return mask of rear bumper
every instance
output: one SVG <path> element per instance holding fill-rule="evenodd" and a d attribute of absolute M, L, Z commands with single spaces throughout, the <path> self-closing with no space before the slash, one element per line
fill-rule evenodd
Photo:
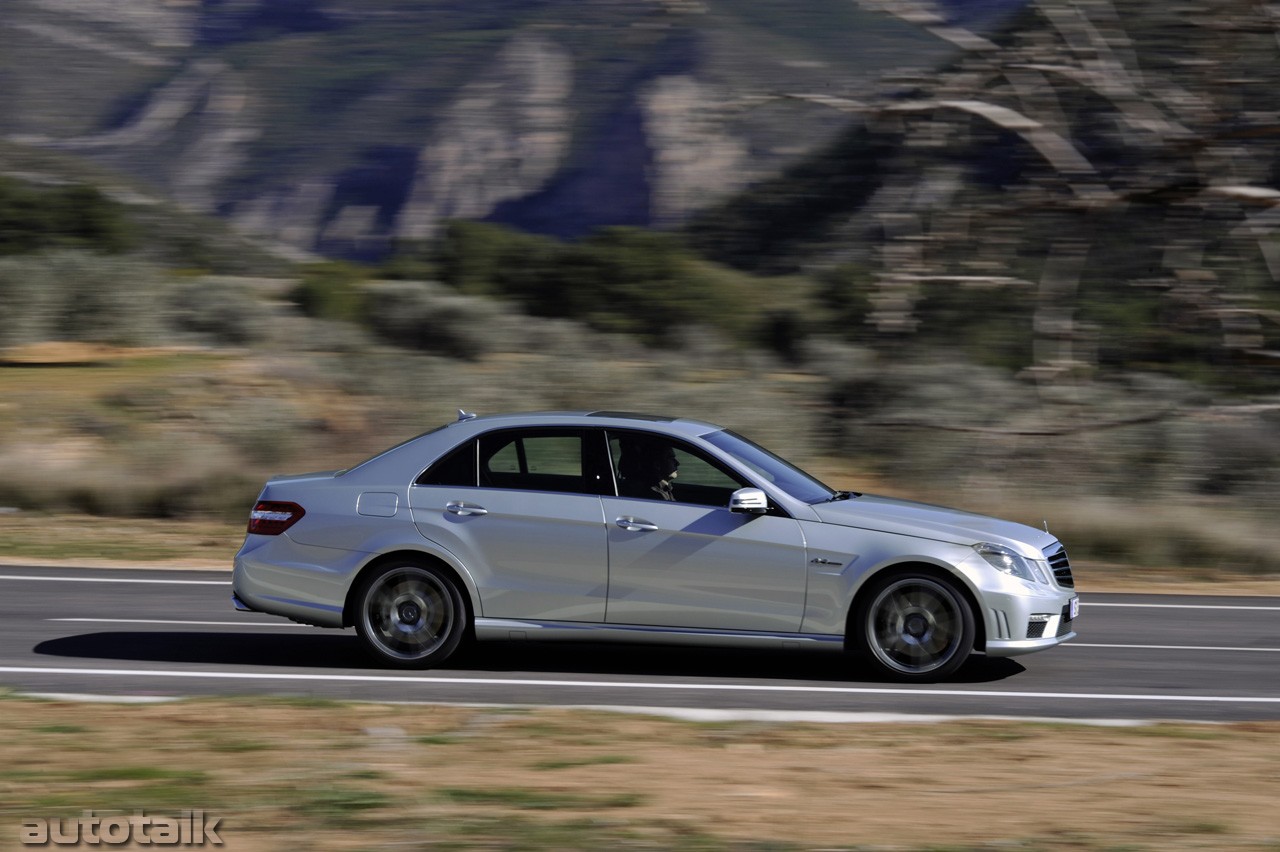
<path fill-rule="evenodd" d="M 298 622 L 325 627 L 342 627 L 346 592 L 361 554 L 326 549 L 322 555 L 332 562 L 337 562 L 336 568 L 321 564 L 319 559 L 306 559 L 317 555 L 306 551 L 314 549 L 292 543 L 286 535 L 268 537 L 251 535 L 235 558 L 232 587 L 232 605 L 238 610 L 259 612 L 282 616 Z"/>

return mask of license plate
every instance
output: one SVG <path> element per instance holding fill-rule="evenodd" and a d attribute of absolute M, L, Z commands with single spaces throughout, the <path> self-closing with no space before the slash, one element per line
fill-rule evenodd
<path fill-rule="evenodd" d="M 1069 603 L 1069 617 L 1074 620 L 1079 614 L 1079 610 L 1080 602 L 1078 597 L 1073 597 Z"/>

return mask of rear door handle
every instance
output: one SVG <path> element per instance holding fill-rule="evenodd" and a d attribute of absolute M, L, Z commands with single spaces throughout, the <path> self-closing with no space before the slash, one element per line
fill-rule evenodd
<path fill-rule="evenodd" d="M 652 522 L 627 516 L 617 518 L 615 522 L 618 527 L 628 531 L 658 531 L 658 526 Z"/>
<path fill-rule="evenodd" d="M 481 506 L 460 501 L 452 501 L 447 503 L 445 509 L 452 514 L 463 516 L 473 516 L 484 515 L 488 513 L 487 509 Z"/>

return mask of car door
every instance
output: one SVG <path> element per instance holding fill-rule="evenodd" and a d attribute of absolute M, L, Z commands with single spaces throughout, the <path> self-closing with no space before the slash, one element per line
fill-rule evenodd
<path fill-rule="evenodd" d="M 584 465 L 585 429 L 507 429 L 483 435 L 459 448 L 421 476 L 409 492 L 413 518 L 421 534 L 452 551 L 470 571 L 478 587 L 484 617 L 593 622 L 604 621 L 608 580 L 607 543 L 597 477 L 589 475 Z"/>
<path fill-rule="evenodd" d="M 799 523 L 780 514 L 744 514 L 728 511 L 729 496 L 738 488 L 751 485 L 686 442 L 646 433 L 609 430 L 609 450 L 619 495 L 602 497 L 607 529 L 610 568 L 607 623 L 769 632 L 798 632 L 805 605 L 807 568 L 803 536 Z M 663 446 L 678 463 L 677 475 L 661 484 L 634 480 L 646 470 L 662 470 L 627 458 L 627 451 L 644 452 L 647 443 L 650 449 L 666 456 Z"/>

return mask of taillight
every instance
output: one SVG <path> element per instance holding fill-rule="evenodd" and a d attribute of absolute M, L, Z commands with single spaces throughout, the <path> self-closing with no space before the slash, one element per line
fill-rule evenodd
<path fill-rule="evenodd" d="M 251 513 L 247 533 L 262 535 L 278 535 L 284 532 L 305 515 L 305 510 L 294 502 L 258 501 Z"/>

